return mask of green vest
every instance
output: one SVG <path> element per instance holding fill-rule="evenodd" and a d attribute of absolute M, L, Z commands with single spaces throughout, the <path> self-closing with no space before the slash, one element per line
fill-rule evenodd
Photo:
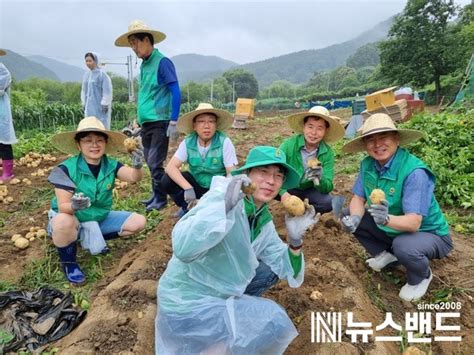
<path fill-rule="evenodd" d="M 166 120 L 170 120 L 172 103 L 171 93 L 166 84 L 159 85 L 157 78 L 159 65 L 164 55 L 154 48 L 149 58 L 143 61 L 140 68 L 140 77 L 137 110 L 138 123 L 141 125 L 146 122 L 152 122 Z"/>
<path fill-rule="evenodd" d="M 198 136 L 196 132 L 189 134 L 185 139 L 189 168 L 191 174 L 202 187 L 209 188 L 213 176 L 226 176 L 226 170 L 223 159 L 223 146 L 224 140 L 228 137 L 223 133 L 217 130 L 214 135 L 209 149 L 205 157 L 201 156 L 198 149 Z"/>
<path fill-rule="evenodd" d="M 398 148 L 390 167 L 381 177 L 375 167 L 375 160 L 370 157 L 366 157 L 361 163 L 362 179 L 365 196 L 369 196 L 373 189 L 378 188 L 384 190 L 389 206 L 389 214 L 398 216 L 403 214 L 402 200 L 403 194 L 403 184 L 406 178 L 416 169 L 422 168 L 426 170 L 433 179 L 435 179 L 434 175 L 428 167 L 419 159 L 402 148 Z M 433 196 L 427 216 L 423 216 L 421 225 L 418 231 L 430 232 L 440 236 L 445 236 L 449 234 L 449 227 L 443 214 L 435 197 Z M 383 225 L 376 225 L 381 229 L 386 232 L 388 236 L 394 237 L 405 232 L 399 231 Z M 370 198 L 368 202 L 370 207 Z"/>
<path fill-rule="evenodd" d="M 319 192 L 326 194 L 333 190 L 334 167 L 335 159 L 333 150 L 326 142 L 322 141 L 319 144 L 317 155 L 318 160 L 321 162 L 323 169 L 323 174 L 321 178 L 319 186 L 314 186 L 314 182 L 304 179 L 304 167 L 302 159 L 301 150 L 305 145 L 304 137 L 303 134 L 297 134 L 285 140 L 281 145 L 280 148 L 286 155 L 288 164 L 292 166 L 299 174 L 301 178 L 299 186 L 296 188 L 304 190 L 311 188 L 315 188 Z M 287 190 L 282 190 L 279 194 L 283 194 Z"/>
<path fill-rule="evenodd" d="M 118 162 L 113 159 L 109 159 L 105 154 L 102 158 L 100 171 L 97 179 L 93 176 L 86 162 L 83 158 L 81 153 L 66 160 L 61 164 L 67 167 L 71 180 L 75 183 L 76 187 L 75 193 L 81 192 L 91 199 L 91 206 L 87 209 L 76 211 L 75 215 L 80 222 L 94 221 L 101 222 L 107 217 L 112 207 L 112 191 L 114 187 L 115 177 L 115 172 Z M 55 196 L 51 203 L 51 208 L 57 212 L 58 211 L 57 200 Z"/>

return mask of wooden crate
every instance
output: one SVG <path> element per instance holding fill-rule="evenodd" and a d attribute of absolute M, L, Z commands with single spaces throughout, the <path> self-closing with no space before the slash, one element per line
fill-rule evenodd
<path fill-rule="evenodd" d="M 373 93 L 365 97 L 367 111 L 373 111 L 385 107 L 390 106 L 395 104 L 395 97 L 394 90 L 396 86 L 388 88 Z"/>
<path fill-rule="evenodd" d="M 248 116 L 246 115 L 239 115 L 235 114 L 234 116 L 234 120 L 232 126 L 233 128 L 240 129 L 246 129 L 247 127 L 247 122 Z"/>
<path fill-rule="evenodd" d="M 248 118 L 253 118 L 254 116 L 255 103 L 255 99 L 239 98 L 238 97 L 236 104 L 236 110 L 235 114 L 241 116 L 245 116 Z"/>

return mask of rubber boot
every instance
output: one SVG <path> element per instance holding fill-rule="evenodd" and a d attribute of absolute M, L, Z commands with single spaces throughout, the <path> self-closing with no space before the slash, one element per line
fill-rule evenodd
<path fill-rule="evenodd" d="M 0 181 L 1 180 L 5 182 L 10 180 L 14 177 L 13 170 L 14 161 L 12 160 L 3 160 L 3 173 L 0 177 Z"/>
<path fill-rule="evenodd" d="M 178 193 L 170 195 L 170 196 L 175 203 L 180 209 L 172 215 L 172 217 L 177 218 L 179 218 L 178 219 L 182 217 L 188 212 L 186 200 L 185 202 L 184 197 L 184 191 L 183 191 L 178 192 Z"/>
<path fill-rule="evenodd" d="M 166 207 L 167 203 L 167 195 L 163 188 L 162 187 L 160 182 L 156 180 L 153 180 L 153 185 L 154 197 L 153 199 L 150 203 L 146 205 L 146 211 L 149 212 L 152 210 L 160 210 Z"/>
<path fill-rule="evenodd" d="M 141 200 L 140 203 L 146 206 L 147 205 L 151 203 L 155 198 L 155 191 L 153 190 L 151 195 L 148 199 L 144 200 Z M 152 180 L 152 188 L 155 184 L 153 178 Z"/>
<path fill-rule="evenodd" d="M 86 282 L 86 278 L 76 261 L 77 248 L 77 244 L 74 240 L 74 242 L 65 247 L 57 247 L 62 267 L 66 277 L 70 283 L 74 286 L 80 286 Z"/>

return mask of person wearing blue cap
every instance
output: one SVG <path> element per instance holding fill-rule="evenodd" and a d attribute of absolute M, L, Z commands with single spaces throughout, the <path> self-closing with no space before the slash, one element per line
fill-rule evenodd
<path fill-rule="evenodd" d="M 308 205 L 303 215 L 294 217 L 286 216 L 285 221 L 288 234 L 288 244 L 284 243 L 277 234 L 268 205 L 277 195 L 282 187 L 290 189 L 299 183 L 299 174 L 288 164 L 285 153 L 279 149 L 267 146 L 257 146 L 250 151 L 244 165 L 231 173 L 233 177 L 214 176 L 210 189 L 190 211 L 179 220 L 172 232 L 173 246 L 173 255 L 158 285 L 158 308 L 155 345 L 157 354 L 212 353 L 262 353 L 281 354 L 298 334 L 296 329 L 283 308 L 274 302 L 259 296 L 280 279 L 286 279 L 290 287 L 296 288 L 302 284 L 304 273 L 304 259 L 301 251 L 304 234 L 316 224 L 319 218 L 312 206 Z"/>

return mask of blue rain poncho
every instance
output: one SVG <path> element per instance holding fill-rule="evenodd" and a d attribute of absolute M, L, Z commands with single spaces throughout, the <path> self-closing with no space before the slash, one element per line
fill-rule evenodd
<path fill-rule="evenodd" d="M 281 354 L 298 334 L 296 329 L 283 308 L 273 301 L 260 297 L 244 295 L 245 289 L 254 277 L 259 260 L 265 263 L 282 279 L 286 279 L 290 287 L 298 287 L 302 284 L 304 275 L 304 260 L 300 272 L 295 278 L 288 252 L 288 246 L 279 238 L 272 220 L 264 225 L 255 240 L 251 244 L 251 232 L 242 200 L 226 216 L 224 194 L 230 178 L 214 177 L 210 191 L 203 196 L 198 204 L 177 223 L 172 233 L 173 255 L 158 285 L 158 311 L 155 330 L 156 334 L 155 345 L 157 354 L 195 354 L 213 350 L 223 354 L 258 354 L 262 353 Z"/>
<path fill-rule="evenodd" d="M 0 143 L 5 144 L 13 144 L 17 143 L 17 139 L 14 131 L 12 115 L 9 94 L 9 90 L 11 83 L 11 75 L 8 69 L 0 62 Z"/>
<path fill-rule="evenodd" d="M 92 52 L 95 61 L 97 65 L 96 69 L 86 72 L 83 79 L 81 94 L 81 101 L 84 108 L 84 113 L 85 117 L 94 116 L 98 118 L 104 125 L 106 129 L 110 129 L 111 119 L 112 89 L 112 83 L 110 78 L 103 70 L 99 69 L 99 59 L 98 54 Z M 104 107 L 108 107 L 105 112 Z"/>

